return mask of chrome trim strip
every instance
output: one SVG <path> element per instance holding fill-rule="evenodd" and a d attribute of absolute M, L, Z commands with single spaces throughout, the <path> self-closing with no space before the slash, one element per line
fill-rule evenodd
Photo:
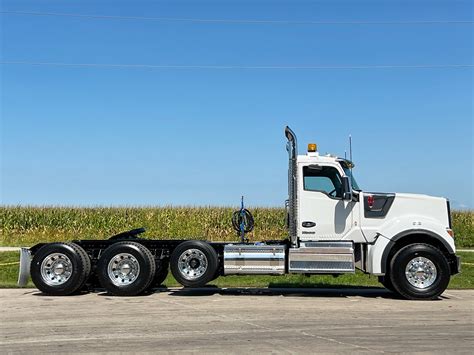
<path fill-rule="evenodd" d="M 226 256 L 224 260 L 227 262 L 234 262 L 246 260 L 247 261 L 258 261 L 267 262 L 284 260 L 285 259 L 285 255 L 280 256 L 282 257 L 265 257 L 259 258 L 242 256 L 240 257 L 228 257 Z"/>
<path fill-rule="evenodd" d="M 301 247 L 304 248 L 344 248 L 353 249 L 353 243 L 351 240 L 350 242 L 344 241 L 338 242 L 340 241 L 308 241 L 301 243 Z"/>
<path fill-rule="evenodd" d="M 350 248 L 316 248 L 310 247 L 312 248 L 298 248 L 301 249 L 297 252 L 292 252 L 292 254 L 352 254 L 354 249 Z"/>
<path fill-rule="evenodd" d="M 352 254 L 300 254 L 292 253 L 291 256 L 290 260 L 293 261 L 332 261 L 337 262 L 342 261 L 353 262 L 354 259 Z"/>
<path fill-rule="evenodd" d="M 18 280 L 18 286 L 23 287 L 27 285 L 30 275 L 31 253 L 29 249 L 27 248 L 21 248 L 20 251 L 20 264 Z"/>

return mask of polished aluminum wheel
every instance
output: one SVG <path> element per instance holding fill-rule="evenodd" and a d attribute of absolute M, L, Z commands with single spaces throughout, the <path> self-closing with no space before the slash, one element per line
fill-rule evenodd
<path fill-rule="evenodd" d="M 179 258 L 178 267 L 179 271 L 185 279 L 190 280 L 195 280 L 199 278 L 207 271 L 208 265 L 208 261 L 206 256 L 201 250 L 197 249 L 188 249 L 181 254 Z"/>
<path fill-rule="evenodd" d="M 409 262 L 406 267 L 405 272 L 406 277 L 409 283 L 413 286 L 422 289 L 424 289 L 432 285 L 435 281 L 437 277 L 437 271 L 436 267 L 432 261 L 424 257 L 416 257 Z"/>
<path fill-rule="evenodd" d="M 59 253 L 53 253 L 44 258 L 41 264 L 40 270 L 41 276 L 43 280 L 47 285 L 52 286 L 58 286 L 63 284 L 68 281 L 72 274 L 73 270 L 72 262 L 70 260 L 65 254 Z"/>
<path fill-rule="evenodd" d="M 140 272 L 140 266 L 138 260 L 132 255 L 128 253 L 121 253 L 114 256 L 110 261 L 108 265 L 108 275 L 113 284 L 117 286 L 125 286 L 133 283 L 137 279 Z"/>

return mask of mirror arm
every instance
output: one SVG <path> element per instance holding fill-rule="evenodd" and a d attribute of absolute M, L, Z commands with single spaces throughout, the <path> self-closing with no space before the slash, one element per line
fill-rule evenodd
<path fill-rule="evenodd" d="M 349 178 L 350 177 L 344 176 L 343 179 L 343 200 L 350 201 L 352 200 L 353 193 L 352 192 L 351 182 Z"/>

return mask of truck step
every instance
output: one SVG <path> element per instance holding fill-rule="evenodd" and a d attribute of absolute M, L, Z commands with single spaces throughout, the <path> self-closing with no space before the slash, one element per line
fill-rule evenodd
<path fill-rule="evenodd" d="M 352 273 L 355 271 L 354 252 L 353 242 L 343 242 L 334 241 L 330 242 L 311 242 L 301 243 L 300 248 L 289 248 L 289 273 Z"/>

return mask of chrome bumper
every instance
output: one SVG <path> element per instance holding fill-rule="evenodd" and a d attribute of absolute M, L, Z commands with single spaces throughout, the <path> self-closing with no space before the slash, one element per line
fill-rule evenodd
<path fill-rule="evenodd" d="M 20 264 L 18 280 L 18 286 L 23 287 L 27 285 L 30 275 L 31 253 L 29 249 L 27 248 L 21 248 L 20 253 Z"/>

